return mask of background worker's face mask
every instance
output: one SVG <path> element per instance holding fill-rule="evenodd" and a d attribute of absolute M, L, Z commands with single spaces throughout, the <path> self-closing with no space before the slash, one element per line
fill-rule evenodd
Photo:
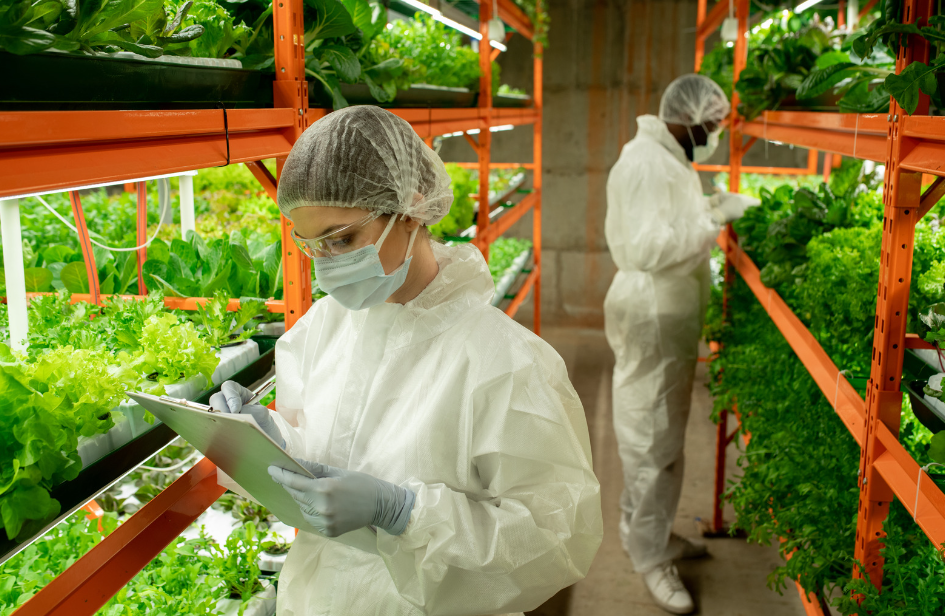
<path fill-rule="evenodd" d="M 386 274 L 380 259 L 379 251 L 397 219 L 396 214 L 391 219 L 377 243 L 363 247 L 352 252 L 330 257 L 319 257 L 312 259 L 318 286 L 342 305 L 351 310 L 362 310 L 383 303 L 404 284 L 412 258 L 411 254 L 418 229 L 414 229 L 410 236 L 403 264 L 390 274 Z"/>
<path fill-rule="evenodd" d="M 693 144 L 693 162 L 698 163 L 702 163 L 709 159 L 718 147 L 720 136 L 723 129 L 719 128 L 711 133 L 707 131 L 707 143 L 704 145 L 695 145 L 695 139 L 690 128 L 687 127 L 691 139 Z"/>

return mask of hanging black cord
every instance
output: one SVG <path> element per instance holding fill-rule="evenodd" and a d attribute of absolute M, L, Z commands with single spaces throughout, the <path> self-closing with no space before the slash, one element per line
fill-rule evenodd
<path fill-rule="evenodd" d="M 229 166 L 231 157 L 230 154 L 230 144 L 228 128 L 228 124 L 227 111 L 225 106 L 222 102 L 218 102 L 218 107 L 222 109 L 223 113 L 223 119 L 226 143 L 226 162 L 224 166 Z"/>

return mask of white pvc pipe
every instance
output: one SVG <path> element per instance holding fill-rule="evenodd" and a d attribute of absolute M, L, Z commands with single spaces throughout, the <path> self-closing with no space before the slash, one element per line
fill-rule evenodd
<path fill-rule="evenodd" d="M 196 231 L 195 224 L 194 194 L 193 191 L 193 175 L 181 175 L 179 178 L 179 189 L 181 216 L 181 229 L 182 237 L 186 239 L 188 231 Z"/>
<path fill-rule="evenodd" d="M 158 195 L 159 218 L 162 225 L 166 224 L 168 225 L 173 223 L 173 214 L 170 205 L 170 187 L 167 179 L 162 179 L 157 181 Z"/>
<path fill-rule="evenodd" d="M 0 200 L 0 231 L 2 235 L 4 269 L 9 320 L 10 347 L 16 351 L 25 350 L 28 333 L 27 303 L 26 294 L 19 207 L 17 199 Z"/>

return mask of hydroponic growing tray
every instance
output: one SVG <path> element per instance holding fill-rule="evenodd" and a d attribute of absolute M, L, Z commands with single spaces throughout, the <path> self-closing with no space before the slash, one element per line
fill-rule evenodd
<path fill-rule="evenodd" d="M 194 65 L 120 57 L 75 55 L 62 53 L 44 53 L 20 56 L 0 51 L 0 64 L 3 68 L 3 86 L 0 90 L 0 111 L 175 109 L 214 108 L 221 104 L 229 108 L 264 108 L 273 106 L 273 73 L 233 68 Z"/>
<path fill-rule="evenodd" d="M 61 504 L 61 513 L 38 532 L 22 541 L 0 539 L 0 562 L 4 561 L 23 549 L 116 482 L 158 452 L 177 437 L 176 433 L 164 424 L 158 424 L 153 428 L 103 457 L 82 470 L 77 478 L 54 487 L 49 494 Z M 276 336 L 253 336 L 253 340 L 259 344 L 261 354 L 257 360 L 229 378 L 245 386 L 249 386 L 266 376 L 274 365 Z M 194 398 L 197 402 L 208 404 L 211 396 L 221 390 L 219 385 Z"/>
<path fill-rule="evenodd" d="M 475 106 L 477 94 L 465 88 L 454 88 L 425 85 L 414 85 L 406 90 L 399 90 L 394 100 L 388 103 L 380 103 L 371 94 L 367 84 L 341 84 L 340 91 L 350 105 L 375 105 L 383 107 L 402 108 L 462 108 Z M 308 82 L 309 92 L 310 106 L 332 107 L 332 101 L 321 82 L 314 80 Z"/>
<path fill-rule="evenodd" d="M 928 381 L 908 381 L 902 380 L 902 389 L 909 395 L 913 413 L 918 420 L 927 428 L 932 432 L 935 433 L 945 430 L 945 420 L 932 407 L 924 398 L 924 388 Z"/>
<path fill-rule="evenodd" d="M 398 91 L 394 100 L 387 103 L 380 103 L 371 94 L 367 85 L 360 83 L 356 84 L 341 84 L 340 91 L 350 105 L 374 105 L 389 108 L 469 108 L 476 107 L 479 93 L 465 88 L 455 88 L 421 84 L 412 85 L 409 89 Z M 522 108 L 532 106 L 532 97 L 512 94 L 495 94 L 493 98 L 493 108 Z M 331 108 L 333 102 L 321 83 L 316 80 L 308 81 L 310 106 Z"/>
<path fill-rule="evenodd" d="M 493 107 L 500 108 L 521 108 L 533 106 L 533 101 L 532 97 L 526 95 L 510 94 L 497 94 L 493 96 Z"/>

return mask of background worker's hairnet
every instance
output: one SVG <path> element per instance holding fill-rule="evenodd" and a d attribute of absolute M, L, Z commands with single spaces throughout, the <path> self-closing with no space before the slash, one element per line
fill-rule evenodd
<path fill-rule="evenodd" d="M 289 153 L 278 184 L 278 204 L 282 213 L 288 217 L 295 208 L 309 206 L 355 207 L 408 216 L 426 225 L 432 225 L 443 219 L 449 211 L 453 198 L 449 176 L 442 161 L 434 151 L 423 142 L 408 123 L 390 112 L 374 106 L 353 106 L 331 113 L 317 121 L 305 131 Z"/>
<path fill-rule="evenodd" d="M 667 123 L 688 126 L 695 126 L 710 123 L 719 124 L 730 112 L 730 104 L 723 90 L 712 80 L 704 76 L 696 74 L 687 74 L 672 81 L 664 92 L 660 101 L 659 118 Z"/>

